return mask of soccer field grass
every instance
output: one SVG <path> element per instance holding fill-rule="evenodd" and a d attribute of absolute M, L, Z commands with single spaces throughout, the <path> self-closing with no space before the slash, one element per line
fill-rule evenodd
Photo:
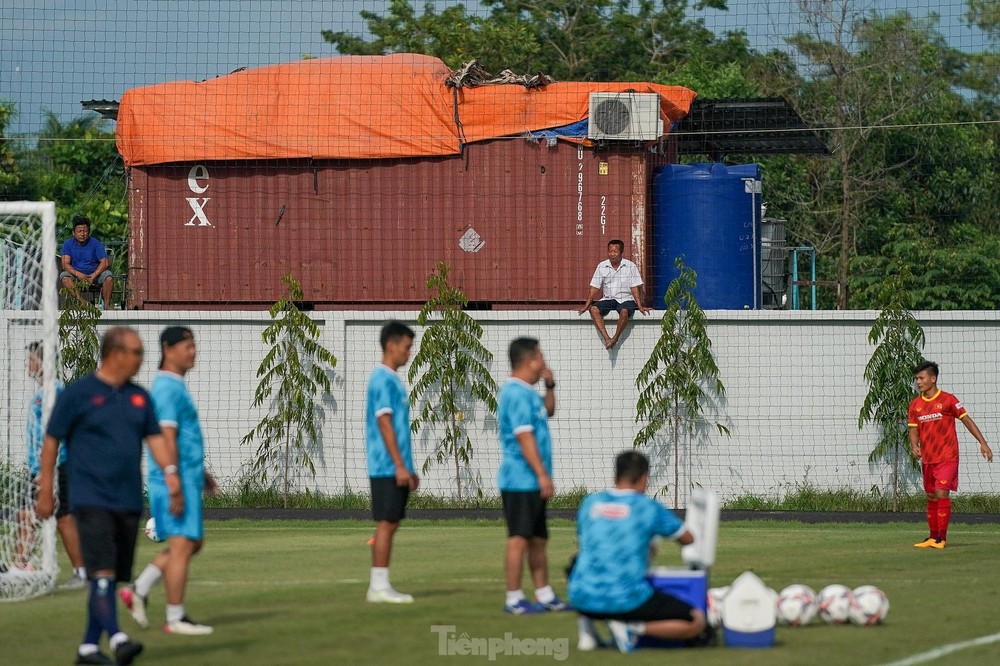
<path fill-rule="evenodd" d="M 367 540 L 372 530 L 371 523 L 303 521 L 287 522 L 215 521 L 207 523 L 205 551 L 194 559 L 186 607 L 195 619 L 215 626 L 216 634 L 206 637 L 167 636 L 160 631 L 164 612 L 162 586 L 154 591 L 150 601 L 151 629 L 139 630 L 119 605 L 122 627 L 147 646 L 137 663 L 198 665 L 491 663 L 486 656 L 451 656 L 441 653 L 441 626 L 453 625 L 455 635 L 503 641 L 507 633 L 521 645 L 537 645 L 534 639 L 553 639 L 554 656 L 496 656 L 497 663 L 561 663 L 601 664 L 608 663 L 651 664 L 678 661 L 689 664 L 882 664 L 999 632 L 996 613 L 1000 583 L 993 568 L 1000 543 L 1000 525 L 953 525 L 946 551 L 915 550 L 910 544 L 924 536 L 923 526 L 749 522 L 723 523 L 711 586 L 726 585 L 742 571 L 753 570 L 775 589 L 802 582 L 818 590 L 828 583 L 876 584 L 886 591 L 892 605 L 886 625 L 874 627 L 812 625 L 802 628 L 779 628 L 775 647 L 763 650 L 717 648 L 685 651 L 641 650 L 626 656 L 611 650 L 577 653 L 574 614 L 515 617 L 503 615 L 502 552 L 505 531 L 499 522 L 409 522 L 398 532 L 392 569 L 393 585 L 417 598 L 412 606 L 375 605 L 364 602 L 369 566 Z M 69 664 L 83 630 L 85 592 L 58 590 L 50 596 L 22 603 L 0 605 L 1 664 Z M 558 520 L 551 525 L 550 572 L 557 593 L 565 592 L 564 564 L 575 547 L 574 524 Z M 934 658 L 934 664 L 1000 664 L 1000 641 Z M 656 564 L 679 565 L 679 552 L 674 544 L 663 544 Z M 156 545 L 140 537 L 136 574 L 155 553 Z M 559 638 L 569 651 L 560 655 Z"/>

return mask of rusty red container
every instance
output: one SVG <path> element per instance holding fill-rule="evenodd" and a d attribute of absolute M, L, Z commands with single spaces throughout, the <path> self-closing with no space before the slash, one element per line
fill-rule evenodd
<path fill-rule="evenodd" d="M 430 296 L 424 284 L 439 260 L 451 265 L 451 282 L 482 307 L 548 307 L 582 302 L 595 265 L 605 257 L 607 241 L 618 238 L 626 243 L 626 252 L 648 279 L 652 170 L 672 157 L 669 151 L 651 152 L 648 147 L 628 146 L 595 149 L 561 141 L 553 145 L 518 138 L 467 145 L 461 156 L 383 160 L 208 162 L 133 167 L 130 171 L 129 307 L 138 308 L 265 308 L 285 294 L 280 276 L 290 273 L 302 284 L 305 302 L 317 308 L 418 307 Z"/>

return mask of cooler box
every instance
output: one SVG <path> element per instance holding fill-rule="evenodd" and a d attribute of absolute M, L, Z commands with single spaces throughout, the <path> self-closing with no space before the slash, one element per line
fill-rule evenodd
<path fill-rule="evenodd" d="M 654 567 L 648 573 L 647 577 L 653 588 L 678 598 L 703 612 L 707 610 L 707 593 L 708 585 L 707 572 L 703 570 L 693 570 L 680 567 Z M 642 636 L 638 643 L 638 647 L 683 647 L 683 641 L 671 641 Z"/>
<path fill-rule="evenodd" d="M 775 641 L 776 611 L 776 594 L 771 590 L 754 574 L 748 571 L 743 573 L 730 585 L 729 590 L 722 602 L 722 618 L 724 642 L 727 647 L 758 648 L 767 648 L 773 646 Z"/>

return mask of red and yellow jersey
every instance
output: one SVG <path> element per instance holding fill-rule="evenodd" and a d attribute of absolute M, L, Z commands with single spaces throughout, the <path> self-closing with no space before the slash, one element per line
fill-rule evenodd
<path fill-rule="evenodd" d="M 959 457 L 958 441 L 955 424 L 956 419 L 965 418 L 968 414 L 963 405 L 954 395 L 939 390 L 931 399 L 919 394 L 910 404 L 908 414 L 908 426 L 917 430 L 921 448 L 921 458 L 923 463 L 928 464 L 950 461 L 957 461 Z"/>

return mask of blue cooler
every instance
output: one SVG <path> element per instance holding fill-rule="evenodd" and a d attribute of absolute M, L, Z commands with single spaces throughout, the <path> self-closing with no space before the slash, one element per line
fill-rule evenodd
<path fill-rule="evenodd" d="M 675 597 L 706 613 L 708 582 L 706 570 L 694 570 L 678 567 L 655 567 L 648 572 L 647 579 L 655 589 Z M 685 644 L 681 641 L 659 639 L 646 636 L 641 636 L 638 642 L 638 647 L 681 647 Z"/>

